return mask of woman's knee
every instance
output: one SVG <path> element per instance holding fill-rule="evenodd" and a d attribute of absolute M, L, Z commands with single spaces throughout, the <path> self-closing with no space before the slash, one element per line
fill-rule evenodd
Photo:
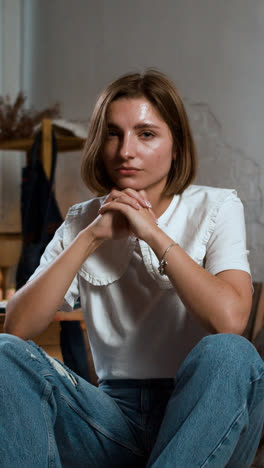
<path fill-rule="evenodd" d="M 223 358 L 228 357 L 241 357 L 243 360 L 248 357 L 256 357 L 256 350 L 252 343 L 248 340 L 242 336 L 236 334 L 226 333 L 218 334 L 209 335 L 203 338 L 200 342 L 200 346 L 211 353 Z"/>
<path fill-rule="evenodd" d="M 0 386 L 0 393 L 4 394 L 12 389 L 13 394 L 20 389 L 22 393 L 22 388 L 26 391 L 38 388 L 43 379 L 42 372 L 41 372 L 44 366 L 40 356 L 35 348 L 31 343 L 23 340 L 13 335 L 5 334 L 0 334 L 0 373 L 1 377 Z"/>
<path fill-rule="evenodd" d="M 216 334 L 204 337 L 199 343 L 193 351 L 199 359 L 199 363 L 204 363 L 207 368 L 214 367 L 212 368 L 219 369 L 225 367 L 227 371 L 233 373 L 237 371 L 243 373 L 249 368 L 251 372 L 254 368 L 258 370 L 264 369 L 264 365 L 262 360 L 253 344 L 243 337 L 235 334 Z"/>
<path fill-rule="evenodd" d="M 18 337 L 13 335 L 2 333 L 4 334 L 0 334 L 0 362 L 7 359 L 12 360 L 13 358 L 17 358 L 20 354 L 24 352 L 25 346 L 25 341 L 24 341 Z"/>
<path fill-rule="evenodd" d="M 19 345 L 24 342 L 22 339 L 14 335 L 9 334 L 5 333 L 1 333 L 0 336 L 0 346 L 3 347 L 17 345 Z"/>

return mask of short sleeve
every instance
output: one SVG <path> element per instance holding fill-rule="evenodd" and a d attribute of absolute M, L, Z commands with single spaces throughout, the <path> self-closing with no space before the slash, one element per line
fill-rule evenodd
<path fill-rule="evenodd" d="M 217 214 L 215 228 L 208 241 L 205 259 L 205 268 L 214 275 L 222 271 L 233 269 L 245 271 L 250 274 L 250 268 L 248 260 L 248 252 L 246 248 L 246 234 L 244 214 L 244 210 L 241 200 L 234 194 L 233 194 L 224 201 Z"/>
<path fill-rule="evenodd" d="M 40 273 L 46 269 L 58 256 L 64 249 L 63 240 L 63 235 L 64 227 L 65 223 L 63 223 L 56 232 L 53 238 L 46 248 L 40 260 L 40 264 L 28 281 L 30 281 L 36 277 Z M 79 286 L 78 275 L 76 275 L 64 297 L 64 302 L 59 309 L 66 312 L 69 312 L 73 310 L 74 306 L 77 301 L 79 297 Z"/>

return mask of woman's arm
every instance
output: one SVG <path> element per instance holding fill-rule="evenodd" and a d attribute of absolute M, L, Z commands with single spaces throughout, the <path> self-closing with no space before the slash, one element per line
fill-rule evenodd
<path fill-rule="evenodd" d="M 199 265 L 187 255 L 179 245 L 175 245 L 168 252 L 166 256 L 166 260 L 168 264 L 165 271 L 185 306 L 198 320 L 205 328 L 214 333 L 233 333 L 242 334 L 246 326 L 250 312 L 252 297 L 251 280 L 248 273 L 240 270 L 227 270 L 215 275 L 213 275 Z M 162 231 L 157 229 L 152 231 L 147 242 L 160 260 L 166 248 L 174 241 Z"/>
<path fill-rule="evenodd" d="M 89 227 L 80 232 L 73 242 L 42 272 L 35 278 L 20 289 L 14 295 L 8 302 L 4 327 L 4 332 L 16 335 L 25 340 L 32 338 L 45 330 L 63 301 L 64 296 L 80 267 L 87 257 L 92 254 L 95 250 L 103 241 L 94 235 L 93 225 Z"/>
<path fill-rule="evenodd" d="M 176 245 L 169 250 L 166 256 L 167 265 L 165 271 L 182 301 L 186 307 L 207 330 L 214 333 L 234 333 L 241 334 L 246 326 L 250 312 L 252 297 L 251 280 L 249 274 L 241 270 L 227 270 L 214 275 L 196 263 L 180 246 Z M 131 229 L 136 236 L 147 242 L 160 261 L 166 249 L 174 241 L 156 225 L 150 212 L 147 208 L 135 209 L 120 193 L 117 197 L 110 198 L 110 202 L 105 203 L 100 209 L 100 213 L 115 212 L 122 213 L 128 220 Z M 139 192 L 144 198 L 144 191 Z"/>

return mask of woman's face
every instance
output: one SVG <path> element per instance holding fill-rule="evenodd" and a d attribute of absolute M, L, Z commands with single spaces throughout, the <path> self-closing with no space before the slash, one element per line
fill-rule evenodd
<path fill-rule="evenodd" d="M 173 149 L 173 139 L 169 128 L 153 105 L 144 97 L 136 98 L 121 98 L 111 103 L 108 110 L 107 118 L 108 134 L 103 149 L 103 161 L 108 175 L 116 186 L 121 189 L 130 188 L 137 190 L 150 190 L 156 194 L 161 194 L 166 184 L 172 160 L 175 156 Z"/>

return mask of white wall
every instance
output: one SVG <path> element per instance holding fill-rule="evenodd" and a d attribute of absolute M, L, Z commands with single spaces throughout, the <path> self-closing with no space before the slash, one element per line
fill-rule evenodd
<path fill-rule="evenodd" d="M 21 0 L 0 0 L 0 95 L 6 96 L 8 94 L 13 101 L 21 87 L 22 77 L 22 65 L 23 33 L 22 23 L 23 5 Z M 18 152 L 8 152 L 0 151 L 0 223 L 1 231 L 10 232 L 20 232 L 20 192 L 21 168 L 24 163 L 25 155 Z"/>
<path fill-rule="evenodd" d="M 264 174 L 263 144 L 264 82 L 264 2 L 260 0 L 182 0 L 110 0 L 25 0 L 26 14 L 26 36 L 24 85 L 31 102 L 39 108 L 51 105 L 57 100 L 62 103 L 63 117 L 87 122 L 97 94 L 110 80 L 129 70 L 141 69 L 147 66 L 155 66 L 171 76 L 183 95 L 192 124 L 200 156 L 199 183 L 236 188 L 245 205 L 249 247 L 254 279 L 264 279 L 264 238 L 263 234 L 264 212 L 263 204 Z M 88 195 L 79 178 L 79 165 L 80 155 L 60 155 L 57 173 L 57 193 L 63 213 L 71 203 L 85 199 Z"/>

